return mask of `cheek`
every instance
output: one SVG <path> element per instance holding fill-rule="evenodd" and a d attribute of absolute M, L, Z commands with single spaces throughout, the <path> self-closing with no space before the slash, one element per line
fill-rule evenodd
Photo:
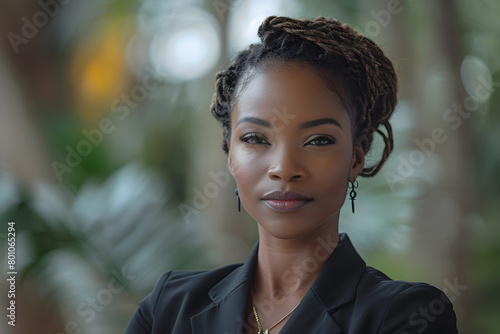
<path fill-rule="evenodd" d="M 338 155 L 340 156 L 335 156 L 322 163 L 316 164 L 314 176 L 316 187 L 321 193 L 321 198 L 327 198 L 332 204 L 342 202 L 344 201 L 346 192 L 348 187 L 348 180 L 350 168 L 350 159 L 346 159 L 346 155 Z"/>
<path fill-rule="evenodd" d="M 241 188 L 244 193 L 249 184 L 254 184 L 261 177 L 262 173 L 265 168 L 264 164 L 260 160 L 257 155 L 246 152 L 242 150 L 235 149 L 231 154 L 231 171 L 237 183 L 239 188 Z"/>
<path fill-rule="evenodd" d="M 324 187 L 325 194 L 324 195 L 330 199 L 334 203 L 341 203 L 345 200 L 346 192 L 348 187 L 348 183 L 347 178 L 344 173 L 335 173 L 329 180 L 325 182 L 326 187 Z"/>

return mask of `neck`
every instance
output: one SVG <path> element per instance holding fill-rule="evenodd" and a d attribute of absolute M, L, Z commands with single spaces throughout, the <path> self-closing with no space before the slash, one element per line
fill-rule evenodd
<path fill-rule="evenodd" d="M 260 241 L 259 245 L 257 269 L 253 289 L 254 297 L 260 296 L 278 302 L 282 299 L 291 296 L 295 299 L 300 300 L 305 294 L 319 274 L 326 261 L 337 245 L 339 240 L 337 225 L 335 225 L 312 235 L 298 239 L 280 239 L 272 236 L 267 233 L 259 226 Z"/>

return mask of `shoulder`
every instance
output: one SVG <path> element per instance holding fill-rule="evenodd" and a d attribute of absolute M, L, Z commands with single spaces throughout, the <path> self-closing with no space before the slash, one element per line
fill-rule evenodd
<path fill-rule="evenodd" d="M 358 286 L 358 297 L 362 302 L 364 311 L 376 315 L 380 322 L 379 333 L 456 333 L 456 319 L 452 304 L 443 291 L 429 284 L 417 282 L 397 281 L 391 279 L 380 271 L 367 266 Z"/>
<path fill-rule="evenodd" d="M 382 272 L 372 267 L 367 266 L 361 278 L 358 288 L 358 290 L 362 292 L 366 290 L 367 293 L 374 293 L 381 298 L 385 298 L 389 300 L 396 295 L 408 289 L 421 289 L 425 291 L 430 291 L 436 289 L 438 289 L 426 283 L 395 280 L 393 280 Z"/>
<path fill-rule="evenodd" d="M 167 294 L 170 302 L 175 301 L 176 298 L 180 298 L 185 299 L 187 295 L 188 297 L 207 296 L 208 291 L 222 279 L 242 265 L 243 264 L 232 264 L 211 270 L 201 271 L 169 271 L 164 273 L 157 282 L 153 291 L 144 299 L 157 299 L 161 296 Z"/>
<path fill-rule="evenodd" d="M 208 292 L 211 288 L 236 269 L 242 264 L 233 264 L 211 270 L 203 271 L 167 271 L 158 279 L 152 292 L 139 302 L 138 307 L 128 325 L 125 333 L 150 333 L 158 319 L 155 314 L 169 314 L 176 318 L 175 314 L 181 313 L 186 314 L 195 314 L 211 303 Z M 186 321 L 186 316 L 182 318 Z"/>
<path fill-rule="evenodd" d="M 202 271 L 169 271 L 163 274 L 158 281 L 157 285 L 161 283 L 163 287 L 168 285 L 169 291 L 176 290 L 181 290 L 179 291 L 187 290 L 192 291 L 193 288 L 197 290 L 206 290 L 211 288 L 223 278 L 230 274 L 236 269 L 243 265 L 239 263 L 237 264 L 232 264 L 220 267 L 215 269 Z"/>

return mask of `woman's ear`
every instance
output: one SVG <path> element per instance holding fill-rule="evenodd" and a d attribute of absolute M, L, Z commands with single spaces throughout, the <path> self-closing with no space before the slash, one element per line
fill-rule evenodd
<path fill-rule="evenodd" d="M 363 171 L 365 159 L 365 154 L 361 146 L 359 144 L 353 151 L 353 153 L 350 172 L 349 175 L 349 179 L 351 180 L 355 180 L 361 173 Z"/>

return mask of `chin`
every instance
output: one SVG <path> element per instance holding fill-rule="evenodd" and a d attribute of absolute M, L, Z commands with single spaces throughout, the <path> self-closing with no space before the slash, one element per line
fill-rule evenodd
<path fill-rule="evenodd" d="M 314 206 L 307 205 L 297 210 L 286 212 L 278 212 L 271 209 L 261 202 L 262 206 L 249 207 L 247 211 L 259 225 L 259 234 L 265 233 L 270 236 L 280 239 L 296 239 L 319 236 L 327 231 L 330 232 L 338 228 L 338 220 L 340 209 L 343 203 L 337 203 L 337 205 L 328 205 L 328 207 Z M 332 207 L 339 208 L 332 212 Z"/>
<path fill-rule="evenodd" d="M 327 222 L 323 219 L 311 219 L 311 217 L 301 217 L 293 214 L 287 218 L 286 216 L 275 219 L 268 217 L 264 220 L 260 219 L 256 219 L 261 229 L 260 233 L 264 232 L 273 237 L 280 239 L 298 239 L 321 233 L 322 227 L 326 227 L 325 224 L 334 224 L 334 222 Z"/>

